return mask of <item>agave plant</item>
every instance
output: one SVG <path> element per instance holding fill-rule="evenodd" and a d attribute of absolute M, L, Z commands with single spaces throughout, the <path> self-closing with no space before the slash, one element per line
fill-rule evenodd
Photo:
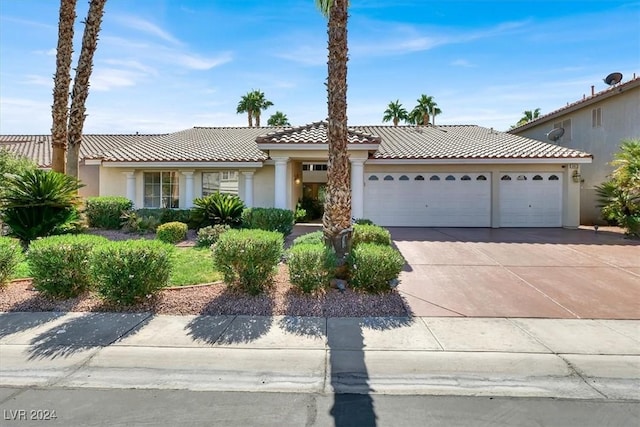
<path fill-rule="evenodd" d="M 11 234 L 19 238 L 25 244 L 37 238 L 59 233 L 72 229 L 71 224 L 78 219 L 77 207 L 81 203 L 77 191 L 82 185 L 74 178 L 57 172 L 35 169 L 24 171 L 20 174 L 5 174 L 5 189 L 0 200 L 0 217 L 5 224 L 9 226 Z"/>
<path fill-rule="evenodd" d="M 241 222 L 241 216 L 245 206 L 241 199 L 238 196 L 216 192 L 205 197 L 194 199 L 195 206 L 192 210 L 192 215 L 193 221 L 201 227 L 219 224 L 225 224 L 236 228 Z"/>

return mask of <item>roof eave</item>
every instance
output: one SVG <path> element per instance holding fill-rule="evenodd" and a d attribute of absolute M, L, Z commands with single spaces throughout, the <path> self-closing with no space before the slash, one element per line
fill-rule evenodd
<path fill-rule="evenodd" d="M 587 164 L 592 163 L 592 157 L 580 157 L 550 158 L 546 157 L 536 158 L 503 158 L 497 157 L 495 158 L 444 158 L 440 159 L 430 158 L 376 158 L 367 160 L 367 164 L 563 164 L 574 163 Z"/>

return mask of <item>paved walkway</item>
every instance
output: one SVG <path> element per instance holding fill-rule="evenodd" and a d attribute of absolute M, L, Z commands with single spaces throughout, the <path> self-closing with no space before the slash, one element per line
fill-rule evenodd
<path fill-rule="evenodd" d="M 7 387 L 47 387 L 132 388 L 243 391 L 291 391 L 317 393 L 348 392 L 359 393 L 497 396 L 530 396 L 606 400 L 611 399 L 640 400 L 640 321 L 503 318 L 482 319 L 460 318 L 315 318 L 224 316 L 155 316 L 143 313 L 0 313 L 0 384 Z"/>

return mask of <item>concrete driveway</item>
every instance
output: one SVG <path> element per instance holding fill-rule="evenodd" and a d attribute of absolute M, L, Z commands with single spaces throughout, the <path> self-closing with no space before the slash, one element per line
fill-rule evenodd
<path fill-rule="evenodd" d="M 583 318 L 614 319 L 640 319 L 640 242 L 625 239 L 620 233 L 601 229 L 597 233 L 592 229 L 473 229 L 451 228 L 390 228 L 394 242 L 407 261 L 407 265 L 401 275 L 400 289 L 415 316 Z"/>

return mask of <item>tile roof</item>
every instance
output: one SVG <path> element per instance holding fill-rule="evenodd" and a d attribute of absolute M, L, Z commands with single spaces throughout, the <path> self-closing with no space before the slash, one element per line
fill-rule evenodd
<path fill-rule="evenodd" d="M 267 160 L 267 154 L 258 148 L 260 143 L 279 144 L 286 148 L 288 144 L 326 144 L 326 123 L 318 122 L 301 128 L 247 127 L 197 127 L 170 134 L 160 135 L 85 135 L 81 153 L 84 158 L 101 159 L 106 162 L 258 162 Z M 353 126 L 349 128 L 350 144 L 377 144 L 378 148 L 373 155 L 373 159 L 468 160 L 534 159 L 565 159 L 592 158 L 588 153 L 474 125 L 447 125 L 443 126 Z M 50 136 L 0 136 L 0 145 L 38 161 L 41 166 L 48 166 L 50 162 Z"/>
<path fill-rule="evenodd" d="M 263 161 L 267 159 L 266 153 L 258 149 L 255 139 L 259 136 L 273 130 L 273 127 L 220 127 L 216 128 L 202 127 L 195 127 L 189 129 L 166 135 L 157 136 L 106 152 L 102 157 L 104 161 L 161 162 L 252 162 Z"/>
<path fill-rule="evenodd" d="M 271 144 L 327 144 L 328 137 L 327 134 L 327 122 L 321 121 L 302 126 L 280 130 L 262 135 L 255 139 L 258 144 L 264 143 Z M 352 127 L 348 129 L 348 144 L 380 144 L 380 137 L 360 130 Z"/>
<path fill-rule="evenodd" d="M 368 133 L 379 135 L 382 141 L 373 158 L 378 159 L 511 159 L 590 158 L 591 154 L 495 130 L 473 125 L 440 125 L 438 126 L 363 126 L 355 128 Z"/>
<path fill-rule="evenodd" d="M 543 115 L 534 120 L 528 122 L 522 125 L 509 130 L 509 133 L 516 133 L 545 122 L 556 117 L 572 111 L 578 110 L 599 101 L 619 94 L 634 88 L 640 87 L 640 77 L 636 77 L 634 72 L 634 78 L 624 83 L 611 86 L 604 90 L 596 93 L 590 96 L 585 96 L 581 99 L 572 103 L 566 105 L 549 113 Z"/>
<path fill-rule="evenodd" d="M 52 155 L 50 135 L 0 135 L 0 148 L 5 148 L 17 154 L 24 156 L 33 160 L 37 163 L 39 167 L 50 167 Z M 80 149 L 80 157 L 85 158 L 98 156 L 106 151 L 125 146 L 130 145 L 138 141 L 147 139 L 157 135 L 139 134 L 85 134 Z"/>

